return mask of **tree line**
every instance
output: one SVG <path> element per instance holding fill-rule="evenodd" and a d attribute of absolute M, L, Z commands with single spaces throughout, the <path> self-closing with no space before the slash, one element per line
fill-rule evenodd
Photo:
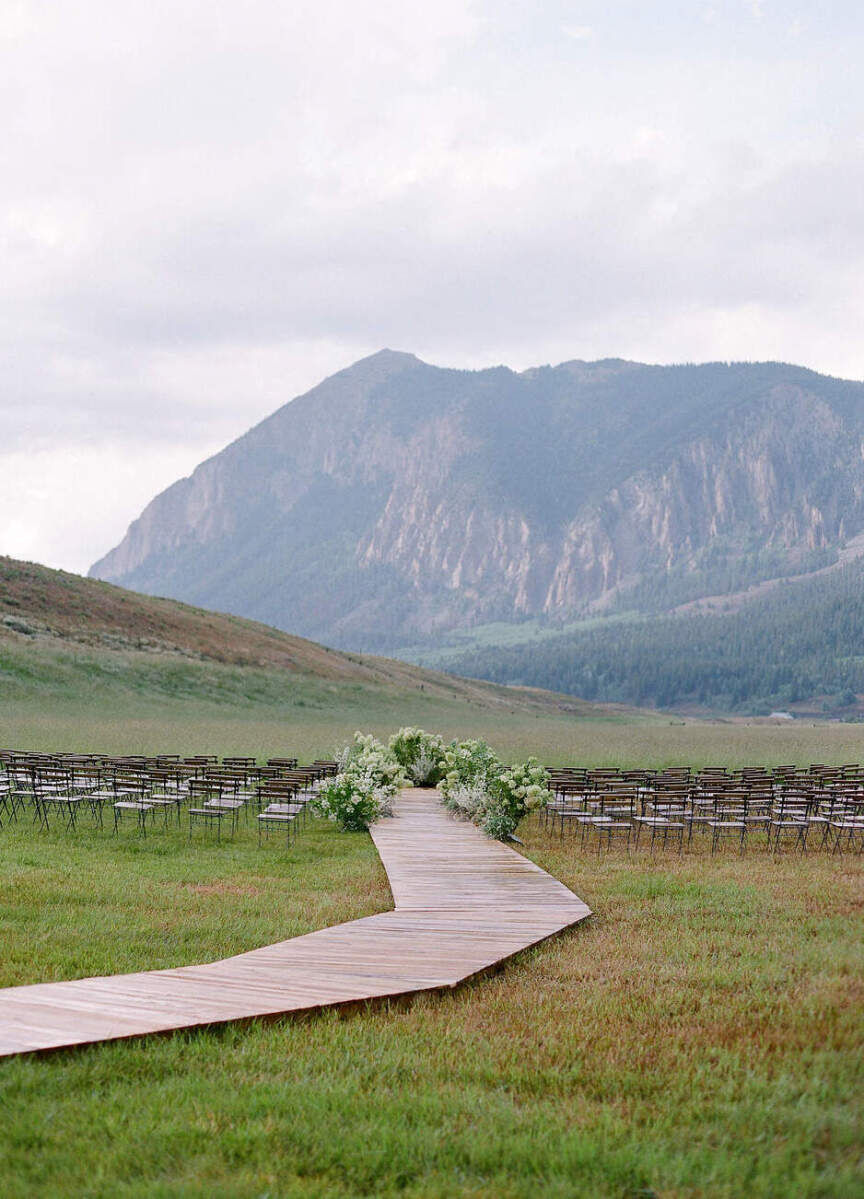
<path fill-rule="evenodd" d="M 505 683 L 521 683 L 577 695 L 589 700 L 666 707 L 696 704 L 716 710 L 758 713 L 824 696 L 829 707 L 843 707 L 864 691 L 864 572 L 857 562 L 817 580 L 782 583 L 736 612 L 612 620 L 581 630 L 558 634 L 517 646 L 476 648 L 447 665 L 453 672 Z"/>

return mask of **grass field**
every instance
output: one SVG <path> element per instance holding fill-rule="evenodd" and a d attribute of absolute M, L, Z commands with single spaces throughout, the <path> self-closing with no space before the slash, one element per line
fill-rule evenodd
<path fill-rule="evenodd" d="M 382 692 L 378 689 L 306 683 L 291 699 L 243 693 L 219 699 L 135 692 L 119 688 L 87 694 L 4 696 L 0 703 L 0 742 L 11 748 L 52 751 L 69 750 L 114 753 L 189 752 L 267 756 L 292 752 L 307 760 L 329 755 L 359 727 L 384 737 L 403 724 L 418 724 L 450 737 L 481 736 L 491 741 L 506 760 L 518 760 L 532 754 L 551 764 L 662 766 L 681 763 L 736 766 L 762 764 L 864 761 L 864 725 L 793 722 L 781 724 L 676 720 L 614 712 L 583 715 L 544 710 L 494 708 L 459 697 Z"/>
<path fill-rule="evenodd" d="M 864 759 L 864 725 L 792 723 L 788 726 L 674 720 L 655 714 L 589 704 L 574 698 L 459 679 L 389 660 L 336 652 L 253 622 L 147 596 L 47 568 L 0 558 L 0 747 L 116 753 L 173 752 L 268 755 L 294 753 L 305 759 L 329 755 L 359 727 L 383 736 L 404 724 L 418 724 L 452 737 L 479 736 L 490 740 L 506 760 L 534 754 L 550 763 L 663 766 L 676 763 L 737 765 L 852 761 Z"/>
<path fill-rule="evenodd" d="M 275 835 L 259 852 L 255 830 L 240 823 L 236 836 L 218 841 L 201 833 L 189 839 L 187 823 L 165 827 L 161 815 L 149 836 L 142 839 L 132 825 L 113 836 L 109 811 L 104 831 L 92 828 L 89 814 L 81 815 L 75 834 L 34 829 L 24 817 L 0 831 L 0 927 L 4 948 L 0 969 L 0 986 L 153 968 L 163 968 L 227 956 L 259 944 L 266 944 L 393 906 L 385 874 L 370 839 L 364 835 L 340 835 L 327 822 L 312 820 L 289 851 Z"/>
<path fill-rule="evenodd" d="M 587 857 L 529 823 L 525 851 L 581 895 L 597 914 L 589 921 L 456 992 L 397 1006 L 113 1044 L 37 1058 L 0 1060 L 0 1179 L 6 1199 L 150 1197 L 497 1199 L 582 1196 L 848 1199 L 864 1193 L 862 1105 L 864 859 L 686 854 Z M 681 722 L 425 674 L 397 663 L 338 654 L 255 625 L 0 559 L 0 599 L 27 632 L 0 630 L 0 745 L 19 749 L 327 756 L 359 727 L 384 735 L 410 722 L 453 736 L 484 736 L 509 760 L 535 754 L 545 762 L 604 765 L 808 763 L 864 761 L 864 726 Z M 185 829 L 138 837 L 81 830 L 73 839 L 20 824 L 0 831 L 0 986 L 174 965 L 215 958 L 389 907 L 390 891 L 370 839 L 312 823 L 287 854 L 274 842 L 259 851 L 249 830 L 221 845 L 189 842 Z"/>
<path fill-rule="evenodd" d="M 0 1063 L 0 1174 L 7 1197 L 54 1196 L 476 1196 L 835 1196 L 840 1199 L 864 1193 L 861 1126 L 864 872 L 861 859 L 762 855 L 579 856 L 573 841 L 548 836 L 531 821 L 525 830 L 527 852 L 584 898 L 597 913 L 591 920 L 455 993 L 356 1013 L 147 1039 Z M 3 831 L 1 983 L 6 985 L 111 970 L 166 966 L 218 956 L 390 905 L 384 876 L 368 838 L 313 824 L 287 855 L 274 843 L 258 852 L 249 832 L 224 845 L 189 844 L 184 831 L 138 837 L 83 832 L 73 840 L 20 825 Z"/>
<path fill-rule="evenodd" d="M 346 677 L 172 655 L 66 644 L 48 638 L 25 643 L 0 637 L 0 743 L 3 747 L 119 753 L 173 752 L 272 755 L 290 752 L 309 759 L 329 755 L 359 727 L 385 734 L 407 722 L 438 728 L 449 736 L 479 735 L 507 740 L 517 755 L 543 743 L 557 752 L 585 715 L 599 724 L 653 722 L 654 718 L 606 709 L 571 699 L 426 674 L 393 662 L 367 658 Z M 375 674 L 364 663 L 378 663 Z"/>

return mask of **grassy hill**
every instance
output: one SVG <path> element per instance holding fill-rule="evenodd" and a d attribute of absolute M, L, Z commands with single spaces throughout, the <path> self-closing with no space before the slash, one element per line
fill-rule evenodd
<path fill-rule="evenodd" d="M 37 748 L 76 748 L 124 752 L 173 751 L 324 754 L 359 726 L 386 732 L 403 723 L 422 722 L 447 734 L 497 736 L 518 749 L 551 749 L 565 742 L 575 721 L 620 721 L 621 712 L 545 692 L 467 680 L 391 660 L 336 651 L 247 620 L 131 592 L 119 587 L 30 563 L 0 557 L 0 739 L 4 744 Z"/>
<path fill-rule="evenodd" d="M 676 762 L 746 764 L 757 762 L 850 761 L 860 753 L 859 726 L 796 721 L 781 729 L 757 722 L 668 719 L 649 710 L 589 702 L 546 691 L 474 681 L 391 660 L 335 651 L 253 622 L 133 593 L 119 587 L 0 557 L 0 745 L 36 749 L 87 749 L 110 752 L 296 753 L 307 758 L 328 754 L 358 727 L 386 735 L 404 723 L 418 723 L 450 737 L 475 735 L 489 739 L 506 759 L 535 754 L 547 761 L 661 766 Z"/>

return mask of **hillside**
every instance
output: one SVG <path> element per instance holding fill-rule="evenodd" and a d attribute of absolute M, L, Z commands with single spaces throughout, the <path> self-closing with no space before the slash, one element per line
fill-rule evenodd
<path fill-rule="evenodd" d="M 856 726 L 795 721 L 779 729 L 763 722 L 684 720 L 613 704 L 601 704 L 539 690 L 473 681 L 386 659 L 333 651 L 248 621 L 137 594 L 112 585 L 0 557 L 0 746 L 41 750 L 86 750 L 117 753 L 297 754 L 306 759 L 329 755 L 359 728 L 387 737 L 402 724 L 417 724 L 450 737 L 478 736 L 489 740 L 506 760 L 522 760 L 533 753 L 545 761 L 659 767 L 682 762 L 740 764 L 853 760 L 861 747 Z"/>
<path fill-rule="evenodd" d="M 238 752 L 257 741 L 273 750 L 286 744 L 326 753 L 358 726 L 392 728 L 421 719 L 453 735 L 472 729 L 482 732 L 548 724 L 547 733 L 577 716 L 605 720 L 616 717 L 612 710 L 539 691 L 466 680 L 396 661 L 335 651 L 250 621 L 191 607 L 176 601 L 145 596 L 108 584 L 33 564 L 0 557 L 0 721 L 4 743 L 23 741 L 69 748 L 71 733 L 86 716 L 96 747 L 110 743 L 130 753 L 134 743 L 153 748 L 180 741 L 182 747 L 233 744 Z"/>
<path fill-rule="evenodd" d="M 152 501 L 119 546 L 91 568 L 94 576 L 260 620 L 334 644 L 364 649 L 438 643 L 451 632 L 488 622 L 567 621 L 594 611 L 661 611 L 707 596 L 739 591 L 759 581 L 823 569 L 864 529 L 864 386 L 778 363 L 656 367 L 621 361 L 573 362 L 516 373 L 503 367 L 473 372 L 435 368 L 408 354 L 383 351 L 333 376 L 277 412 Z"/>

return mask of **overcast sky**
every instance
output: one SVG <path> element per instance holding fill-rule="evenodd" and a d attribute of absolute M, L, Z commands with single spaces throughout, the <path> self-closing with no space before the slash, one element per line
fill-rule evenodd
<path fill-rule="evenodd" d="M 864 20 L 859 0 L 421 0 L 146 0 L 0 0 L 0 552 L 81 571 L 113 545 L 152 496 L 283 402 L 354 360 L 387 345 L 440 364 L 474 367 L 621 356 L 656 362 L 716 359 L 784 359 L 852 378 L 864 378 Z"/>

